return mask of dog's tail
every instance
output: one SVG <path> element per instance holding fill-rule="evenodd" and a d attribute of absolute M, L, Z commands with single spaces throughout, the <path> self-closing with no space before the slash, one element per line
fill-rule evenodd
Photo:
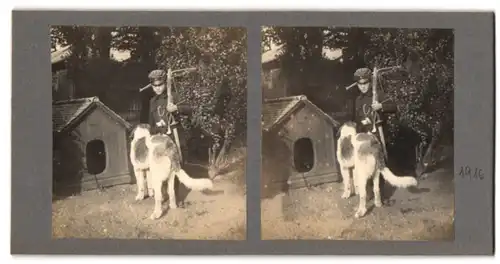
<path fill-rule="evenodd" d="M 196 179 L 192 178 L 182 169 L 180 169 L 176 174 L 180 181 L 181 182 L 189 188 L 193 190 L 199 190 L 212 189 L 213 187 L 213 182 L 209 179 Z"/>
<path fill-rule="evenodd" d="M 384 179 L 388 181 L 391 185 L 402 188 L 406 188 L 411 186 L 415 186 L 418 184 L 417 180 L 413 177 L 408 176 L 400 177 L 396 176 L 389 168 L 386 167 L 380 170 L 380 171 Z"/>

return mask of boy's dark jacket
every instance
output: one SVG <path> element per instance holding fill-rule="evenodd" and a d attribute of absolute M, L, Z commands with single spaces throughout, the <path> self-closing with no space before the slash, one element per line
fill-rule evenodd
<path fill-rule="evenodd" d="M 373 129 L 371 124 L 367 126 L 361 124 L 361 122 L 365 117 L 365 110 L 370 109 L 373 101 L 373 93 L 371 87 L 365 94 L 361 93 L 357 87 L 355 88 L 353 87 L 349 92 L 350 96 L 353 100 L 352 101 L 352 110 L 353 118 L 357 125 L 359 129 L 364 131 Z M 382 103 L 382 108 L 379 112 L 382 120 L 385 124 L 386 118 L 386 114 L 393 113 L 397 112 L 397 107 L 394 101 L 386 96 L 385 92 L 381 89 L 377 90 L 378 96 L 378 102 Z"/>
<path fill-rule="evenodd" d="M 168 102 L 168 98 L 166 88 L 163 93 L 159 95 L 154 94 L 150 100 L 149 105 L 149 115 L 148 122 L 150 125 L 152 130 L 152 134 L 161 133 L 166 133 L 167 129 L 167 126 L 157 127 L 156 123 L 161 121 L 163 119 L 166 124 L 167 122 L 168 111 L 167 113 L 166 108 Z M 216 114 L 221 115 L 224 113 L 227 102 L 231 97 L 228 80 L 224 79 L 222 83 L 217 88 L 215 95 L 215 99 L 212 104 L 213 105 L 207 106 Z M 195 108 L 187 103 L 186 102 L 180 103 L 176 103 L 178 99 L 174 92 L 173 94 L 174 98 L 173 102 L 177 105 L 178 111 L 174 112 L 174 116 L 179 123 L 175 126 L 179 129 L 183 129 L 180 125 L 179 119 L 179 115 L 191 115 Z"/>
<path fill-rule="evenodd" d="M 168 129 L 166 125 L 159 128 L 156 123 L 162 120 L 167 124 L 168 120 L 167 121 L 168 113 L 166 108 L 168 101 L 167 91 L 166 91 L 159 95 L 155 95 L 150 99 L 149 110 L 149 123 L 152 130 L 152 134 L 161 133 L 166 133 L 167 129 Z M 179 118 L 178 114 L 187 115 L 191 114 L 192 109 L 188 104 L 182 103 L 184 104 L 177 104 L 178 113 L 174 113 L 174 116 L 178 122 Z"/>

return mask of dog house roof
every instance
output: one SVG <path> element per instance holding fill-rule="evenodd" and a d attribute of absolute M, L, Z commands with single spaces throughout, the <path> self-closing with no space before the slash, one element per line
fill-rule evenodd
<path fill-rule="evenodd" d="M 129 123 L 99 100 L 98 97 L 86 97 L 88 98 L 83 98 L 59 101 L 53 102 L 52 106 L 53 110 L 52 112 L 53 130 L 54 132 L 59 133 L 63 131 L 72 125 L 80 121 L 83 116 L 95 107 L 99 107 L 112 118 L 127 129 L 129 129 L 132 127 Z"/>
<path fill-rule="evenodd" d="M 262 128 L 266 131 L 270 131 L 274 127 L 278 125 L 283 122 L 286 118 L 292 114 L 302 106 L 304 105 L 308 106 L 329 122 L 335 127 L 339 127 L 340 123 L 336 121 L 331 117 L 314 104 L 308 100 L 305 95 L 296 96 L 284 97 L 273 99 L 268 99 L 264 101 L 262 113 Z"/>

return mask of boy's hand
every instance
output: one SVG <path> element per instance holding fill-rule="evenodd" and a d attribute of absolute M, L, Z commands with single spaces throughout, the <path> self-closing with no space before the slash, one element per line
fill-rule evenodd
<path fill-rule="evenodd" d="M 371 120 L 369 118 L 366 118 L 360 122 L 364 125 L 368 125 L 371 124 Z"/>
<path fill-rule="evenodd" d="M 372 105 L 372 109 L 375 111 L 377 111 L 381 109 L 382 109 L 382 104 L 378 102 L 374 102 Z"/>
<path fill-rule="evenodd" d="M 167 107 L 167 111 L 170 112 L 174 112 L 178 110 L 178 109 L 177 105 L 173 104 L 168 104 Z"/>
<path fill-rule="evenodd" d="M 158 122 L 156 124 L 157 127 L 161 127 L 166 126 L 166 124 L 163 119 Z"/>

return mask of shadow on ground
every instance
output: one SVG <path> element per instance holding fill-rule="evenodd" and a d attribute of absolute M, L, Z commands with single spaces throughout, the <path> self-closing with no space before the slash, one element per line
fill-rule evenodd
<path fill-rule="evenodd" d="M 367 205 L 368 211 L 365 217 L 358 219 L 354 218 L 354 214 L 357 208 L 359 200 L 358 196 L 353 196 L 349 199 L 342 199 L 342 183 L 325 184 L 308 189 L 289 190 L 287 194 L 282 193 L 261 201 L 262 239 L 320 239 L 353 240 L 454 240 L 454 175 L 452 166 L 439 168 L 427 174 L 426 178 L 419 181 L 418 187 L 405 189 L 399 188 L 390 188 L 389 196 L 386 194 L 383 207 L 377 209 L 373 204 L 373 192 L 369 191 Z"/>
<path fill-rule="evenodd" d="M 261 161 L 262 165 L 261 174 L 261 199 L 271 199 L 283 193 L 288 193 L 288 186 L 287 182 L 291 174 L 292 162 L 291 160 L 292 154 L 291 150 L 279 136 L 274 133 L 270 133 L 263 131 L 262 138 L 262 148 Z"/>
<path fill-rule="evenodd" d="M 244 167 L 239 167 L 229 172 L 214 182 L 215 190 L 211 192 L 190 191 L 180 182 L 177 191 L 177 201 L 184 201 L 181 208 L 169 210 L 168 203 L 163 203 L 164 215 L 155 221 L 149 218 L 154 208 L 154 199 L 150 198 L 135 202 L 137 187 L 133 184 L 128 184 L 112 187 L 102 191 L 96 190 L 83 192 L 65 199 L 53 201 L 52 206 L 52 234 L 54 238 L 71 238 L 160 239 L 228 240 L 244 240 L 246 236 L 246 196 L 239 191 L 240 186 L 234 183 L 244 181 Z M 192 178 L 202 178 L 207 177 L 206 169 L 199 166 L 192 166 L 186 165 L 185 169 Z M 164 192 L 165 201 L 168 193 Z M 244 149 L 238 152 L 245 153 Z"/>

